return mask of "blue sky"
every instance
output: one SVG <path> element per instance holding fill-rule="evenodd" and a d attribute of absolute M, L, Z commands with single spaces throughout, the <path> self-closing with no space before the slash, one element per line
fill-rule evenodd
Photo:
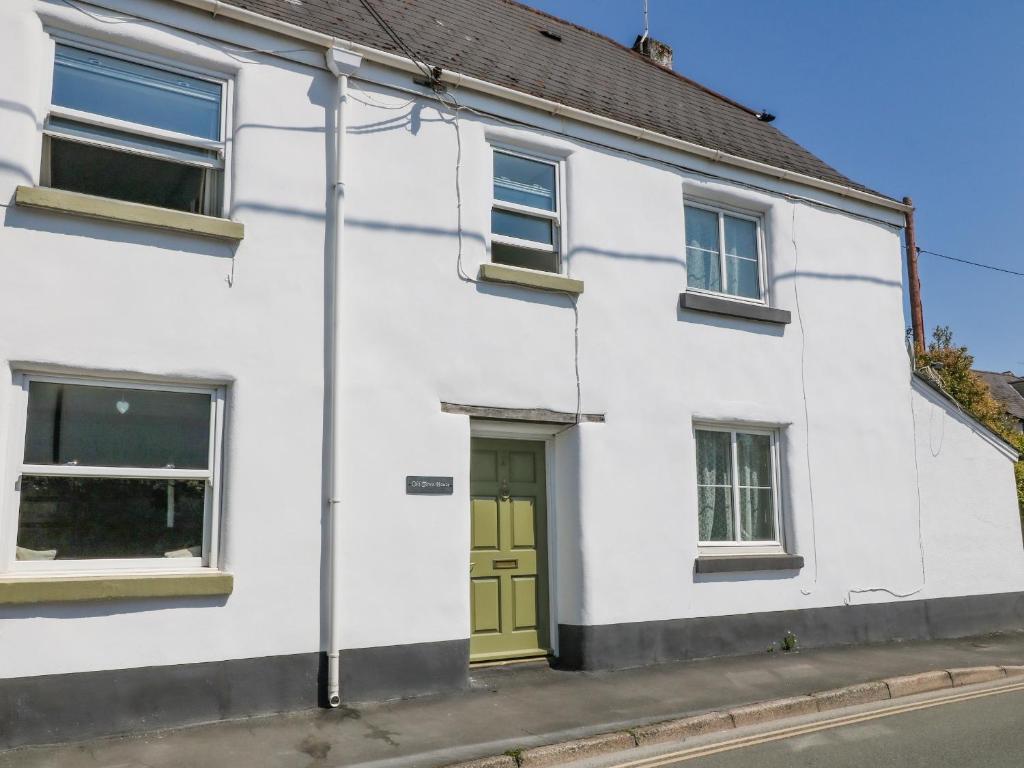
<path fill-rule="evenodd" d="M 1024 272 L 1024 148 L 1024 1 L 1011 0 L 650 0 L 651 34 L 674 47 L 676 70 L 749 106 L 777 114 L 776 126 L 851 178 L 894 197 L 912 196 L 917 207 L 918 246 L 928 250 Z M 974 268 L 922 254 L 921 269 L 926 328 L 949 324 L 959 343 L 968 345 L 980 369 L 1024 371 L 1024 278 Z M 528 4 L 604 34 L 630 46 L 642 25 L 642 0 L 527 0 Z"/>

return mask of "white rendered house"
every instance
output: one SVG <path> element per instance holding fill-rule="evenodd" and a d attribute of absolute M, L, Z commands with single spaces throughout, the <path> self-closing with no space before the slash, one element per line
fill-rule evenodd
<path fill-rule="evenodd" d="M 1012 469 L 1015 453 L 911 373 L 903 338 L 900 236 L 905 206 L 837 173 L 752 112 L 607 39 L 505 0 L 374 0 L 380 15 L 418 63 L 354 0 L 10 0 L 0 5 L 0 259 L 0 432 L 5 459 L 0 507 L 0 748 L 139 728 L 460 689 L 473 662 L 544 656 L 569 669 L 603 669 L 761 650 L 791 630 L 805 647 L 973 634 L 1023 626 L 1024 561 Z"/>

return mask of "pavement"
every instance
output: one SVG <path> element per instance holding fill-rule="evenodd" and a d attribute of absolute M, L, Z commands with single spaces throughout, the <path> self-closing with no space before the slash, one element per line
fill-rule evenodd
<path fill-rule="evenodd" d="M 0 753 L 0 768 L 222 768 L 236 766 L 279 768 L 327 768 L 334 765 L 366 768 L 428 768 L 696 714 L 936 669 L 1024 664 L 1024 631 L 957 640 L 899 643 L 812 650 L 674 663 L 614 672 L 586 673 L 554 670 L 540 663 L 474 669 L 466 692 L 399 701 L 234 721 L 58 746 L 23 748 Z"/>

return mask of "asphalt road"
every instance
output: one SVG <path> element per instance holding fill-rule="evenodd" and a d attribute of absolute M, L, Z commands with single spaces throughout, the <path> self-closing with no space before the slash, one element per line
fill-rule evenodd
<path fill-rule="evenodd" d="M 682 768 L 797 768 L 801 766 L 826 766 L 830 768 L 877 768 L 926 766 L 930 768 L 1020 768 L 1024 763 L 1024 691 L 1015 691 L 962 702 L 957 702 L 780 740 L 665 765 Z"/>

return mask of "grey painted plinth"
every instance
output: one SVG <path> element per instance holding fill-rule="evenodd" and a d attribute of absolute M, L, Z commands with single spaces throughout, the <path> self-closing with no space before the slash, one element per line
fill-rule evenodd
<path fill-rule="evenodd" d="M 1024 593 L 1007 593 L 798 610 L 593 626 L 559 625 L 559 665 L 566 669 L 605 670 L 700 658 L 759 653 L 791 631 L 796 634 L 801 647 L 820 647 L 904 640 L 919 640 L 964 637 L 992 632 L 1024 629 Z"/>
<path fill-rule="evenodd" d="M 318 702 L 318 676 L 322 653 L 303 654 L 178 665 L 39 676 L 0 680 L 0 749 L 23 745 L 69 742 L 113 734 L 165 728 L 241 717 L 314 708 Z"/>
<path fill-rule="evenodd" d="M 341 650 L 340 659 L 342 700 L 348 702 L 377 701 L 458 690 L 468 686 L 469 643 L 467 639 L 414 644 Z"/>
<path fill-rule="evenodd" d="M 0 748 L 76 741 L 116 734 L 144 731 L 259 715 L 307 710 L 324 705 L 326 654 L 314 653 L 200 663 L 19 678 L 0 680 Z M 341 689 L 344 702 L 374 701 L 458 690 L 468 685 L 469 639 L 341 651 Z"/>

